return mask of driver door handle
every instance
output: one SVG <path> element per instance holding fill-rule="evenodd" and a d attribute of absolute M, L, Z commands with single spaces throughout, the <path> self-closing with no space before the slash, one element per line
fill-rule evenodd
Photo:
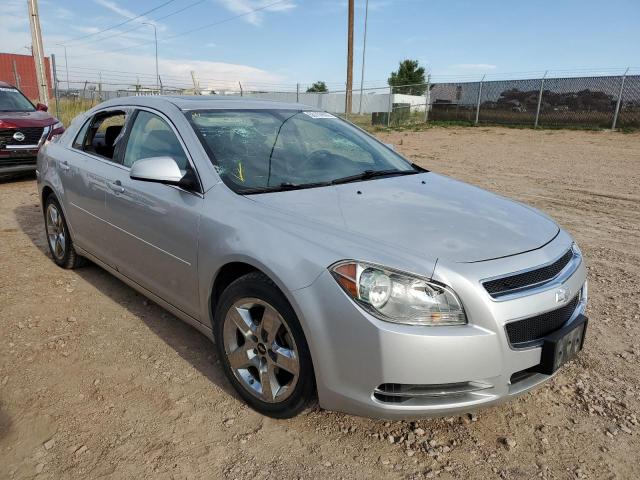
<path fill-rule="evenodd" d="M 67 171 L 71 168 L 70 167 L 68 161 L 64 160 L 62 161 L 60 161 L 59 165 L 62 170 Z"/>
<path fill-rule="evenodd" d="M 107 182 L 108 187 L 112 190 L 117 193 L 123 193 L 125 192 L 125 188 L 124 188 L 119 180 L 118 180 L 114 182 Z"/>

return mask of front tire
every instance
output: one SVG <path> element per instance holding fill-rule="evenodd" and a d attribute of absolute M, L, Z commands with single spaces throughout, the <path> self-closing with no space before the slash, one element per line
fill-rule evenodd
<path fill-rule="evenodd" d="M 49 195 L 45 202 L 44 214 L 45 218 L 45 226 L 47 241 L 51 255 L 55 263 L 59 266 L 66 269 L 73 269 L 82 265 L 84 259 L 76 253 L 63 212 L 57 200 L 53 195 Z"/>
<path fill-rule="evenodd" d="M 232 283 L 225 289 L 217 303 L 214 319 L 216 347 L 225 375 L 238 393 L 249 406 L 260 413 L 275 418 L 291 418 L 305 409 L 315 399 L 315 380 L 309 349 L 297 316 L 283 294 L 268 277 L 258 272 L 245 275 Z"/>

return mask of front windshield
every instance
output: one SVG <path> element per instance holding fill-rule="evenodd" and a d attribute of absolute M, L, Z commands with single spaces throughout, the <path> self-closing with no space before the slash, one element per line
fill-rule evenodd
<path fill-rule="evenodd" d="M 34 106 L 29 101 L 20 91 L 14 88 L 0 87 L 0 111 L 11 112 L 30 112 L 35 110 Z"/>
<path fill-rule="evenodd" d="M 224 182 L 238 193 L 292 187 L 317 186 L 341 179 L 362 175 L 363 180 L 384 173 L 391 175 L 411 173 L 416 171 L 411 164 L 390 149 L 346 122 L 328 113 L 291 110 L 200 110 L 187 113 Z"/>

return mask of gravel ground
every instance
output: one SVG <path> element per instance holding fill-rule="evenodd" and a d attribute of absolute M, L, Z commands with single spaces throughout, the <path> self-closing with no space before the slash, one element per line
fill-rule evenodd
<path fill-rule="evenodd" d="M 639 478 L 640 466 L 640 135 L 599 132 L 515 130 L 496 128 L 435 128 L 420 132 L 397 132 L 380 136 L 421 165 L 526 202 L 547 211 L 575 236 L 588 260 L 590 284 L 589 329 L 584 353 L 546 385 L 508 404 L 464 416 L 414 422 L 385 422 L 316 410 L 284 422 L 264 418 L 244 406 L 224 379 L 213 349 L 205 338 L 94 265 L 70 272 L 57 268 L 48 257 L 34 179 L 0 183 L 0 478 L 282 478 L 572 478 Z"/>

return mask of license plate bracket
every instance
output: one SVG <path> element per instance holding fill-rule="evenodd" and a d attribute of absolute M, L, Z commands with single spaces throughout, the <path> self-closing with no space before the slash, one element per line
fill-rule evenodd
<path fill-rule="evenodd" d="M 542 346 L 541 361 L 539 365 L 534 369 L 538 372 L 549 375 L 553 374 L 566 363 L 574 358 L 582 349 L 584 342 L 588 320 L 586 316 L 582 315 L 578 315 L 570 324 L 550 334 L 544 338 L 544 342 Z"/>

